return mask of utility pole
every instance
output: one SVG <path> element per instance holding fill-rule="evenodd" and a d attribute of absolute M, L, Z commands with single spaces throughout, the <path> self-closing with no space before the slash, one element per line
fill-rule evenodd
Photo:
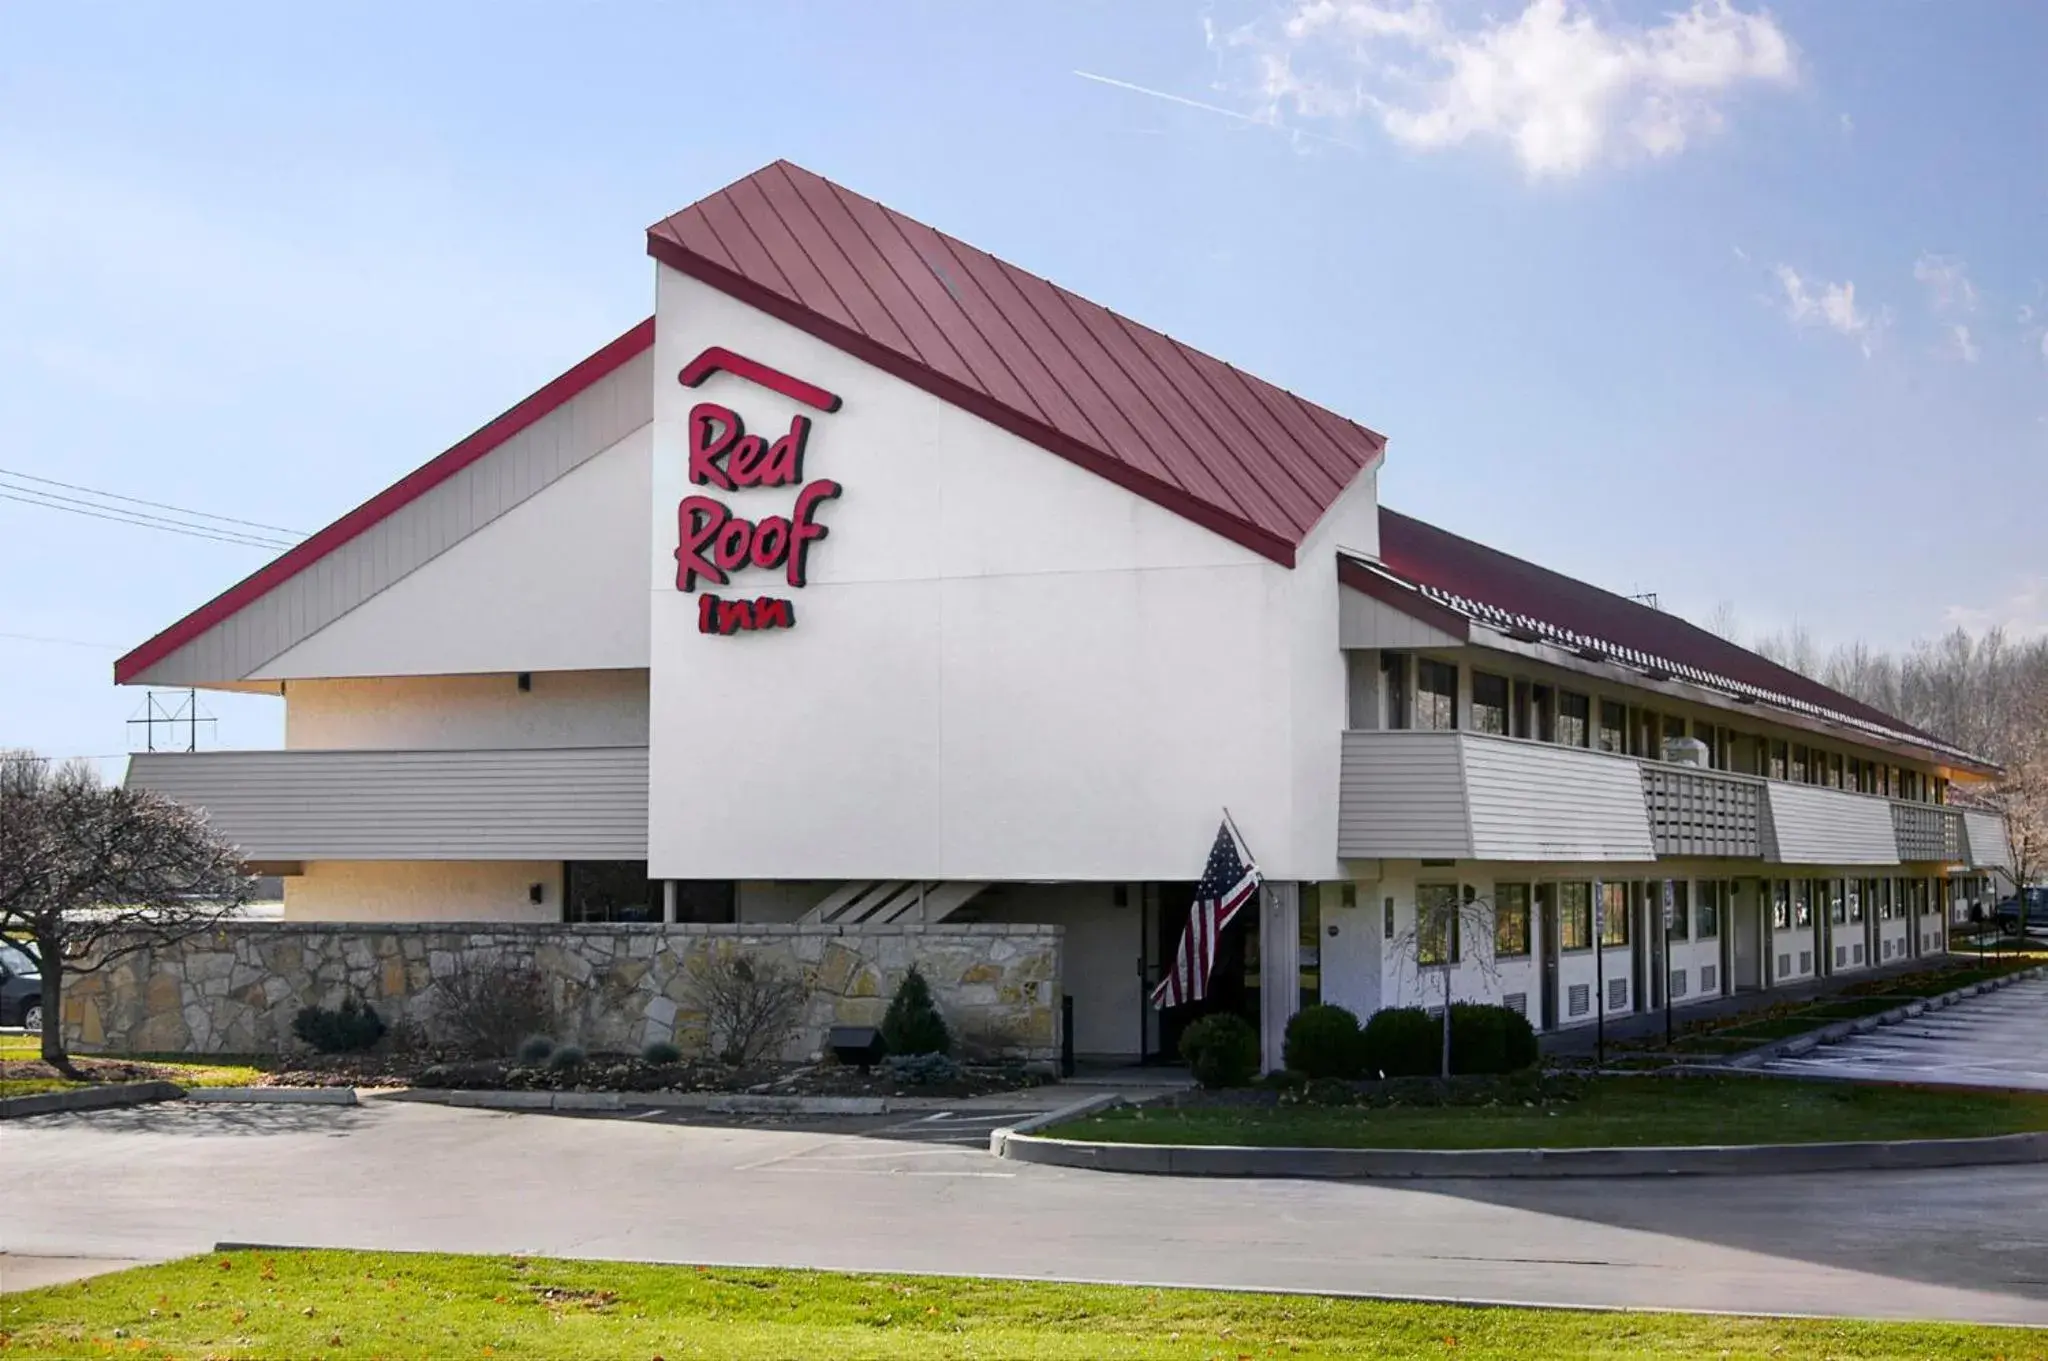
<path fill-rule="evenodd" d="M 1604 1020 L 1606 1007 L 1604 972 L 1604 889 L 1602 881 L 1596 879 L 1592 885 L 1592 930 L 1596 969 L 1594 1004 L 1596 1016 L 1596 1068 L 1604 1068 L 1605 1032 Z"/>

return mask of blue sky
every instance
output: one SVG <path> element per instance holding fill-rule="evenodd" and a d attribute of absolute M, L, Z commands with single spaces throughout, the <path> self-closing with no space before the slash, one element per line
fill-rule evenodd
<path fill-rule="evenodd" d="M 2048 630 L 2048 11 L 2024 2 L 1728 4 L 1293 0 L 1283 3 L 640 5 L 75 6 L 0 2 L 0 468 L 299 530 L 314 530 L 457 439 L 652 309 L 646 224 L 782 155 L 1370 424 L 1391 437 L 1383 500 L 1483 541 L 1703 620 L 1724 603 L 1751 633 L 1804 624 L 1818 640 L 1899 646 L 1956 624 Z M 118 753 L 141 695 L 110 686 L 111 659 L 263 562 L 266 553 L 0 501 L 0 741 L 62 755 Z M 274 702 L 210 697 L 224 746 L 276 742 Z"/>

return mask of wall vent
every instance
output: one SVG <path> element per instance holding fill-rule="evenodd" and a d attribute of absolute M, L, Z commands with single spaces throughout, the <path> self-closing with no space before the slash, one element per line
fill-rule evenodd
<path fill-rule="evenodd" d="M 1673 969 L 1670 973 L 1669 986 L 1670 996 L 1675 999 L 1687 996 L 1688 986 L 1688 972 L 1684 969 Z"/>
<path fill-rule="evenodd" d="M 1590 984 L 1581 983 L 1569 985 L 1567 996 L 1567 1010 L 1569 1016 L 1579 1016 L 1587 1014 L 1590 1009 Z"/>
<path fill-rule="evenodd" d="M 1777 958 L 1777 964 L 1776 977 L 1781 979 L 1791 975 L 1791 956 L 1787 954 L 1780 954 Z"/>
<path fill-rule="evenodd" d="M 1881 941 L 1881 959 L 1886 960 L 1890 959 L 1892 955 L 1893 942 L 1887 938 Z"/>
<path fill-rule="evenodd" d="M 1627 979 L 1613 979 L 1608 981 L 1608 998 L 1607 1007 L 1608 1011 L 1625 1010 L 1629 1005 L 1629 983 Z"/>
<path fill-rule="evenodd" d="M 1852 947 L 1852 962 L 1857 965 L 1862 965 L 1865 961 L 1865 946 L 1859 943 Z"/>
<path fill-rule="evenodd" d="M 1700 989 L 1703 994 L 1713 994 L 1718 992 L 1718 965 L 1708 965 L 1701 968 Z"/>
<path fill-rule="evenodd" d="M 1848 951 L 1846 946 L 1836 945 L 1834 953 L 1834 964 L 1837 969 L 1845 966 L 1847 962 Z"/>
<path fill-rule="evenodd" d="M 1809 951 L 1800 951 L 1799 956 L 1799 965 L 1798 972 L 1802 975 L 1812 973 L 1813 963 L 1813 954 Z"/>
<path fill-rule="evenodd" d="M 1528 1013 L 1528 997 L 1527 992 L 1505 993 L 1502 1003 L 1505 1007 L 1522 1015 L 1526 1018 Z"/>

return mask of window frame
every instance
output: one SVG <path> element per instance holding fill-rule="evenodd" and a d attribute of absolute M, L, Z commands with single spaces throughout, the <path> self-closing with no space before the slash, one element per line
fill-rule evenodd
<path fill-rule="evenodd" d="M 1456 967 L 1461 961 L 1461 923 L 1464 898 L 1460 885 L 1456 883 L 1418 882 L 1415 895 L 1416 939 L 1415 951 L 1418 968 Z M 1436 939 L 1438 933 L 1433 927 L 1426 930 L 1423 904 L 1425 892 L 1432 892 L 1448 888 L 1451 903 L 1456 909 L 1440 923 L 1448 929 L 1448 958 L 1437 957 L 1442 949 L 1442 942 Z"/>
<path fill-rule="evenodd" d="M 1601 883 L 1603 900 L 1599 923 L 1600 946 L 1604 949 L 1617 949 L 1629 947 L 1632 941 L 1631 920 L 1635 895 L 1641 890 L 1631 891 L 1629 880 L 1608 880 Z M 1607 910 L 1605 898 L 1619 891 L 1623 909 L 1618 913 Z M 1616 921 L 1620 923 L 1618 933 L 1615 926 Z"/>
<path fill-rule="evenodd" d="M 1509 736 L 1513 688 L 1513 684 L 1508 677 L 1475 669 L 1471 672 L 1470 731 L 1502 736 Z M 1482 699 L 1482 688 L 1491 689 L 1496 684 L 1499 688 L 1499 702 L 1497 706 Z M 1498 712 L 1498 727 L 1488 726 L 1481 714 Z"/>
<path fill-rule="evenodd" d="M 1534 891 L 1531 883 L 1518 881 L 1510 883 L 1496 883 L 1494 887 L 1494 954 L 1496 959 L 1526 958 L 1532 954 L 1533 934 Z M 1508 909 L 1519 916 L 1519 945 L 1515 945 L 1515 936 L 1510 933 L 1504 937 L 1504 928 L 1510 920 L 1504 913 L 1510 893 L 1519 894 L 1519 908 Z"/>
<path fill-rule="evenodd" d="M 1558 920 L 1559 954 L 1589 953 L 1593 949 L 1592 934 L 1592 883 L 1584 880 L 1556 881 L 1555 890 Z M 1574 938 L 1581 943 L 1572 945 Z"/>
<path fill-rule="evenodd" d="M 1459 668 L 1457 664 L 1419 655 L 1415 658 L 1413 700 L 1411 712 L 1411 727 L 1421 731 L 1456 731 L 1459 727 Z M 1449 683 L 1448 691 L 1434 688 L 1427 683 L 1432 680 L 1442 681 L 1447 676 Z"/>
<path fill-rule="evenodd" d="M 1584 749 L 1590 747 L 1592 720 L 1592 699 L 1589 694 L 1559 689 L 1556 695 L 1555 739 L 1558 744 Z M 1577 741 L 1568 740 L 1569 724 L 1577 724 Z M 1582 712 L 1575 715 L 1567 712 L 1573 700 L 1582 707 Z"/>

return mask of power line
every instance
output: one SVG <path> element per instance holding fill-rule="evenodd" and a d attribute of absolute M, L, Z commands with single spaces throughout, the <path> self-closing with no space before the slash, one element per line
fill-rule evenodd
<path fill-rule="evenodd" d="M 85 493 L 90 496 L 105 498 L 225 523 L 272 531 L 296 538 L 306 537 L 305 532 L 274 525 L 192 510 L 156 501 L 109 492 L 0 467 L 0 474 L 28 481 Z"/>
<path fill-rule="evenodd" d="M 8 632 L 0 632 L 0 639 L 79 647 L 103 650 L 123 650 L 122 646 L 81 640 Z"/>
<path fill-rule="evenodd" d="M 0 484 L 0 498 L 68 513 L 242 546 L 261 548 L 274 551 L 291 548 L 292 544 L 226 530 L 214 531 L 209 529 L 184 525 L 158 517 L 136 518 L 140 513 L 121 512 L 110 508 L 84 509 L 35 498 L 35 494 L 15 494 L 30 491 L 24 488 L 7 488 L 6 484 Z"/>
<path fill-rule="evenodd" d="M 97 502 L 35 488 L 23 487 L 0 479 L 0 489 L 40 499 L 40 503 L 61 503 L 65 506 L 77 506 L 143 521 L 231 536 L 287 547 L 290 541 L 276 539 L 269 535 L 214 525 L 198 524 L 144 511 L 104 505 Z M 61 508 L 53 504 L 50 508 Z"/>

